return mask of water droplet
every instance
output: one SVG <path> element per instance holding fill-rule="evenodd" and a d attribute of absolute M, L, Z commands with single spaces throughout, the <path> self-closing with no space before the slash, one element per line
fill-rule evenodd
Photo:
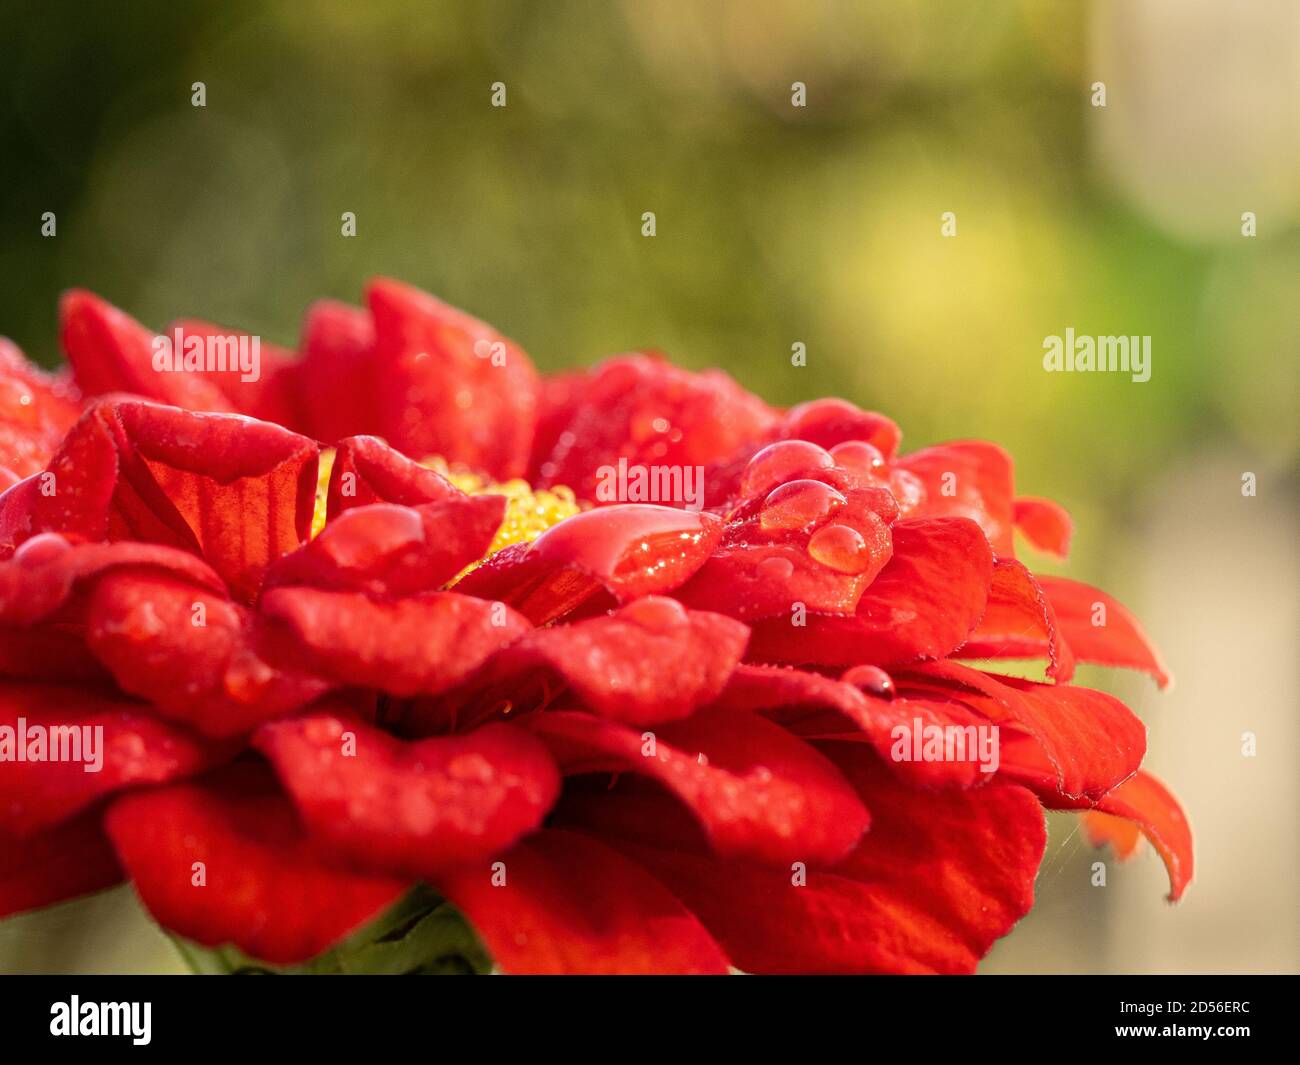
<path fill-rule="evenodd" d="M 69 541 L 59 534 L 50 532 L 38 534 L 23 542 L 14 553 L 13 560 L 25 565 L 40 565 L 53 560 L 71 548 Z"/>
<path fill-rule="evenodd" d="M 856 473 L 869 476 L 878 476 L 883 474 L 885 466 L 883 455 L 877 447 L 862 441 L 847 441 L 834 446 L 829 450 L 838 465 Z"/>
<path fill-rule="evenodd" d="M 841 680 L 852 685 L 867 694 L 891 699 L 896 691 L 894 683 L 889 674 L 879 667 L 865 664 L 850 668 L 842 675 Z"/>
<path fill-rule="evenodd" d="M 675 587 L 698 568 L 721 534 L 722 520 L 709 512 L 695 512 L 650 504 L 614 504 L 575 514 L 543 533 L 533 544 L 532 557 L 580 570 L 603 582 L 619 599 L 626 600 L 669 586 Z"/>
<path fill-rule="evenodd" d="M 773 556 L 763 560 L 757 567 L 757 573 L 762 579 L 777 582 L 789 579 L 794 571 L 794 566 L 790 559 L 778 556 Z"/>
<path fill-rule="evenodd" d="M 766 530 L 783 530 L 802 529 L 822 521 L 835 509 L 847 503 L 845 497 L 833 488 L 821 482 L 806 479 L 788 482 L 772 490 L 767 496 L 760 512 L 760 526 Z"/>
<path fill-rule="evenodd" d="M 860 574 L 870 567 L 872 560 L 871 552 L 864 537 L 857 530 L 845 525 L 834 524 L 819 529 L 810 538 L 807 550 L 812 558 L 828 568 L 847 574 Z"/>
<path fill-rule="evenodd" d="M 836 464 L 830 453 L 817 445 L 800 440 L 789 440 L 773 443 L 763 448 L 752 457 L 743 472 L 740 487 L 742 496 L 749 498 L 766 493 L 802 473 L 831 468 Z"/>
<path fill-rule="evenodd" d="M 653 632 L 665 632 L 688 623 L 688 616 L 684 607 L 676 600 L 660 596 L 648 596 L 629 603 L 620 611 L 620 615 Z"/>

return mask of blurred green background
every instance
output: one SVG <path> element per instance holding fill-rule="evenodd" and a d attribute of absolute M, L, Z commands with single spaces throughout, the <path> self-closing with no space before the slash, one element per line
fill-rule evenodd
<path fill-rule="evenodd" d="M 1300 386 L 1300 4 L 1168 0 L 957 3 L 677 2 L 338 2 L 181 4 L 137 1 L 127 4 L 0 3 L 0 330 L 46 365 L 57 363 L 55 304 L 61 289 L 86 285 L 155 327 L 181 315 L 202 316 L 292 345 L 303 308 L 320 295 L 356 301 L 366 278 L 379 272 L 412 282 L 496 324 L 550 371 L 637 347 L 660 347 L 688 367 L 722 366 L 774 404 L 838 393 L 899 420 L 907 448 L 955 437 L 990 437 L 1014 451 L 1020 491 L 1060 498 L 1079 524 L 1069 574 L 1105 586 L 1139 611 L 1179 679 L 1172 694 L 1096 669 L 1081 678 L 1125 696 L 1152 727 L 1150 764 L 1186 799 L 1200 841 L 1198 884 L 1171 910 L 1154 856 L 1110 870 L 1108 888 L 1095 889 L 1073 819 L 1055 817 L 1035 913 L 985 962 L 985 971 L 1293 971 L 1300 967 L 1297 621 L 1297 397 Z M 0 969 L 157 970 L 179 965 L 122 891 L 0 926 Z M 1152 379 L 1042 372 L 1042 339 L 1070 327 L 1080 334 L 1152 335 Z M 1258 733 L 1259 755 L 1241 756 L 1242 732 Z M 791 367 L 792 343 L 807 344 L 808 366 Z M 1244 471 L 1258 474 L 1258 496 L 1241 496 Z M 356 213 L 357 236 L 340 236 L 342 212 Z M 642 212 L 656 212 L 657 236 L 641 236 Z M 807 107 L 790 105 L 794 81 L 807 84 Z M 939 235 L 944 211 L 956 213 L 957 236 Z M 492 83 L 506 84 L 507 107 L 491 107 Z M 1243 211 L 1256 213 L 1258 236 L 1242 236 Z M 40 235 L 45 211 L 57 214 L 57 237 Z M 190 105 L 195 81 L 206 83 L 206 108 Z M 1092 107 L 1093 82 L 1106 84 L 1106 107 Z"/>

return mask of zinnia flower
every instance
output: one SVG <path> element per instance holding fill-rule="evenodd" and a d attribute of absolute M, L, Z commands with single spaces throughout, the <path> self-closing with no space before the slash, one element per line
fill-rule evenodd
<path fill-rule="evenodd" d="M 0 915 L 42 906 L 129 879 L 152 915 L 178 938 L 270 964 L 369 969 L 497 968 L 506 972 L 967 972 L 1030 909 L 1049 808 L 1085 811 L 1092 839 L 1132 851 L 1139 830 L 1161 853 L 1176 900 L 1192 876 L 1191 834 L 1175 799 L 1141 767 L 1146 729 L 1117 698 L 1068 683 L 1078 660 L 1168 674 L 1134 618 L 1105 593 L 1067 579 L 1036 577 L 1014 556 L 1014 528 L 1035 547 L 1064 557 L 1071 524 L 1054 502 L 1014 496 L 1011 459 L 994 444 L 961 441 L 899 456 L 895 423 L 836 398 L 776 410 L 720 372 L 689 373 L 652 354 L 619 355 L 587 371 L 540 378 L 521 349 L 486 325 L 404 284 L 372 283 L 366 310 L 322 302 L 308 313 L 299 356 L 263 345 L 258 375 L 203 361 L 158 368 L 153 333 L 87 292 L 64 298 L 61 335 L 72 378 L 46 376 L 5 345 L 0 353 L 0 567 Z M 45 745 L 102 730 L 101 767 L 51 757 Z M 1044 683 L 978 669 L 967 662 L 1044 659 Z M 639 501 L 701 469 L 698 498 Z M 642 477 L 620 500 L 599 489 L 615 469 Z M 224 338 L 218 327 L 185 321 L 186 336 Z"/>

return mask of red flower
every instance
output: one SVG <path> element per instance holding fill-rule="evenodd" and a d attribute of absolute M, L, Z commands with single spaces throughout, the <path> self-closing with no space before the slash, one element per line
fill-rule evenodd
<path fill-rule="evenodd" d="M 1146 730 L 1116 698 L 1068 684 L 1076 660 L 1167 673 L 1133 617 L 1102 592 L 1062 578 L 1036 578 L 1013 554 L 1014 527 L 1040 549 L 1064 556 L 1071 526 L 1056 503 L 1013 495 L 1011 459 L 994 445 L 965 441 L 898 456 L 899 430 L 889 419 L 832 399 L 776 411 L 720 373 L 689 374 L 652 355 L 623 355 L 586 372 L 539 380 L 523 351 L 487 326 L 409 287 L 378 280 L 368 291 L 369 312 L 323 303 L 308 313 L 300 358 L 263 346 L 260 376 L 229 369 L 155 370 L 150 332 L 84 292 L 64 299 L 62 339 L 84 399 L 0 346 L 0 519 L 0 750 L 1 914 L 36 907 L 129 878 L 157 920 L 183 937 L 282 964 L 311 958 L 386 910 L 417 881 L 431 885 L 465 914 L 501 969 L 510 972 L 966 972 L 1029 910 L 1045 837 L 1042 807 L 1088 811 L 1090 834 L 1131 852 L 1130 822 L 1155 843 L 1178 899 L 1192 876 L 1190 830 L 1175 800 L 1141 768 Z M 686 476 L 702 466 L 700 508 L 598 499 L 600 479 L 620 464 Z M 103 730 L 99 771 L 24 744 Z M 958 659 L 1044 658 L 1049 684 L 983 672 Z M 962 748 L 955 738 L 992 736 L 998 749 Z M 935 734 L 950 744 L 931 758 L 918 745 Z M 187 322 L 188 336 L 220 337 L 217 327 Z"/>

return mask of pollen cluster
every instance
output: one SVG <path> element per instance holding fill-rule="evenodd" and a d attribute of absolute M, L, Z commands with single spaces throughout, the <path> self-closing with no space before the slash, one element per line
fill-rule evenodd
<path fill-rule="evenodd" d="M 452 467 L 440 456 L 432 456 L 422 460 L 421 464 L 438 472 L 463 492 L 472 495 L 489 494 L 504 495 L 508 501 L 506 513 L 485 558 L 511 544 L 531 541 L 564 519 L 580 512 L 583 508 L 570 488 L 560 485 L 550 489 L 533 489 L 524 479 L 516 478 L 501 483 L 462 467 Z M 327 517 L 328 490 L 336 449 L 328 448 L 321 451 L 318 469 L 318 480 L 312 524 L 309 538 L 314 538 L 324 527 Z"/>
<path fill-rule="evenodd" d="M 488 551 L 490 555 L 512 544 L 532 541 L 559 522 L 580 512 L 582 508 L 571 489 L 560 484 L 550 489 L 535 489 L 526 481 L 519 478 L 498 482 L 462 467 L 451 467 L 438 455 L 422 460 L 422 464 L 441 474 L 462 491 L 472 495 L 487 494 L 504 495 L 507 500 L 506 515 Z"/>
<path fill-rule="evenodd" d="M 318 463 L 318 476 L 313 515 L 309 539 L 314 539 L 325 526 L 327 518 L 327 506 L 329 485 L 336 452 L 335 448 L 324 448 L 320 453 Z"/>

